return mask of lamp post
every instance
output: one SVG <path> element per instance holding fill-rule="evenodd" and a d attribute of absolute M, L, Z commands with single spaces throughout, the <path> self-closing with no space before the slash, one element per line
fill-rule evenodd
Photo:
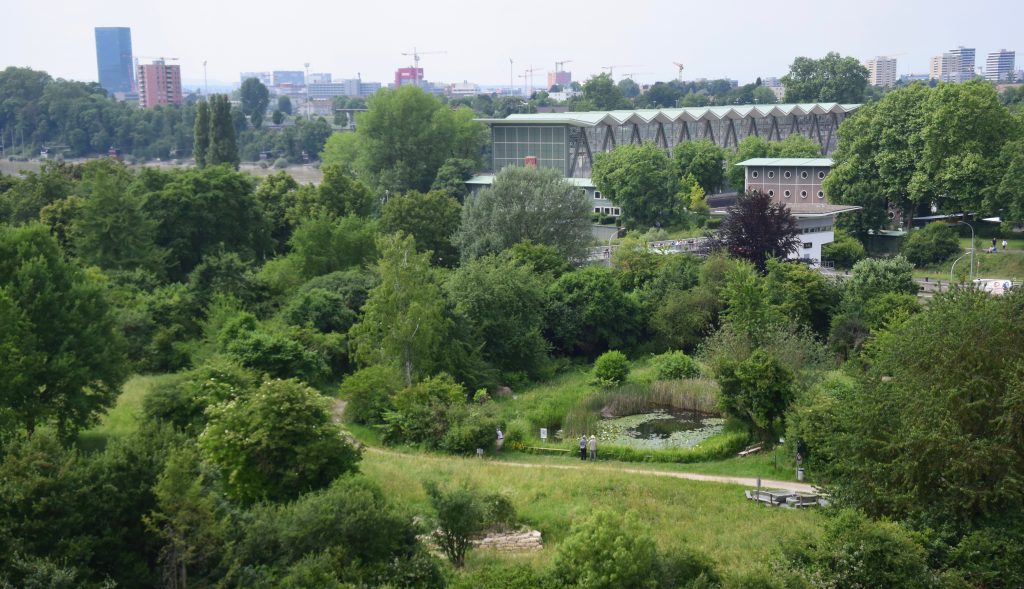
<path fill-rule="evenodd" d="M 959 220 L 951 225 L 955 225 L 962 224 L 967 226 L 970 228 L 972 237 L 970 253 L 971 258 L 970 261 L 971 266 L 969 274 L 969 278 L 973 281 L 974 271 L 974 262 L 975 240 L 975 235 L 974 230 L 972 225 L 963 220 Z M 951 277 L 952 275 L 952 268 L 951 270 Z"/>
<path fill-rule="evenodd" d="M 951 266 L 950 276 L 950 280 L 949 289 L 951 290 L 954 279 L 954 271 L 956 263 L 968 255 L 969 254 L 963 254 L 954 261 Z"/>

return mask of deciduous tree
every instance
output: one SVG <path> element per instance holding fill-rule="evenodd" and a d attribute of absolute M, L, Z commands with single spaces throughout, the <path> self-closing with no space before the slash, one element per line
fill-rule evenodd
<path fill-rule="evenodd" d="M 64 439 L 69 440 L 81 429 L 94 423 L 102 412 L 112 405 L 126 376 L 127 366 L 121 337 L 116 330 L 114 315 L 104 295 L 104 287 L 96 278 L 65 258 L 58 245 L 43 225 L 34 224 L 18 228 L 0 226 L 0 332 L 0 365 L 6 377 L 4 405 L 9 418 L 31 434 L 40 425 L 53 422 Z"/>
<path fill-rule="evenodd" d="M 572 259 L 581 259 L 590 240 L 589 206 L 581 190 L 574 187 L 555 170 L 509 166 L 499 172 L 492 187 L 481 190 L 478 194 L 468 197 L 462 211 L 462 222 L 455 239 L 464 261 L 490 253 L 501 252 L 524 240 L 555 247 L 563 256 Z"/>
<path fill-rule="evenodd" d="M 787 103 L 833 102 L 850 104 L 863 102 L 867 83 L 868 70 L 854 57 L 842 57 L 836 52 L 831 52 L 821 59 L 797 57 L 791 65 L 789 73 L 782 77 L 781 81 L 786 90 L 785 99 Z"/>
<path fill-rule="evenodd" d="M 672 171 L 669 158 L 662 149 L 650 142 L 637 145 L 622 145 L 609 152 L 597 154 L 592 173 L 593 181 L 602 194 L 616 203 L 621 208 L 624 220 L 630 225 L 646 227 L 670 223 L 678 211 L 676 196 L 678 183 Z"/>
<path fill-rule="evenodd" d="M 721 226 L 718 234 L 712 238 L 712 248 L 722 247 L 732 255 L 751 261 L 763 274 L 769 257 L 784 258 L 797 251 L 800 244 L 799 231 L 796 221 L 785 205 L 772 202 L 772 198 L 765 193 L 750 191 L 739 196 L 736 203 L 727 209 L 727 215 Z"/>

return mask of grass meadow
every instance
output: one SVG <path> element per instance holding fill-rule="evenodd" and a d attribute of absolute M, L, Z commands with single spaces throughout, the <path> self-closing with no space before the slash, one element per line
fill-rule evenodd
<path fill-rule="evenodd" d="M 464 458 L 421 453 L 401 453 L 370 451 L 365 453 L 360 470 L 384 488 L 386 494 L 399 505 L 416 513 L 429 513 L 429 504 L 423 488 L 423 481 L 432 480 L 453 484 L 467 483 L 485 492 L 501 492 L 511 499 L 523 521 L 543 533 L 546 545 L 555 545 L 567 535 L 574 521 L 587 517 L 595 509 L 608 508 L 621 512 L 635 512 L 650 531 L 660 548 L 667 551 L 682 544 L 698 548 L 713 558 L 723 570 L 735 575 L 757 568 L 788 538 L 815 536 L 818 532 L 822 515 L 817 511 L 768 508 L 745 500 L 741 486 L 614 472 L 607 470 L 528 468 L 490 459 Z M 542 554 L 526 557 L 540 565 L 550 559 L 554 551 L 546 549 Z M 522 557 L 481 554 L 473 557 L 484 559 Z"/>

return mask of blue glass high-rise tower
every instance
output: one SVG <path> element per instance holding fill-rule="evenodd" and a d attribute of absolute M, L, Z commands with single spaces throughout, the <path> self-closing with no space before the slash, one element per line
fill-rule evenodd
<path fill-rule="evenodd" d="M 131 93 L 134 89 L 134 69 L 132 55 L 131 32 L 129 27 L 95 27 L 95 33 L 99 84 L 110 93 Z"/>

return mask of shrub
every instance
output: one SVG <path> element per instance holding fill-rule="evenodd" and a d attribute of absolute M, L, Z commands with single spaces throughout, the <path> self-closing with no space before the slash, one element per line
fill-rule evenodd
<path fill-rule="evenodd" d="M 834 241 L 822 246 L 822 258 L 833 262 L 836 267 L 842 269 L 850 269 L 855 264 L 866 256 L 865 248 L 858 240 L 847 232 L 841 229 L 836 229 Z"/>
<path fill-rule="evenodd" d="M 700 370 L 696 362 L 690 357 L 681 351 L 672 351 L 661 355 L 655 358 L 656 373 L 658 380 L 674 380 L 696 378 L 700 376 Z"/>
<path fill-rule="evenodd" d="M 511 450 L 520 450 L 526 447 L 527 440 L 531 439 L 533 432 L 533 428 L 531 424 L 528 420 L 520 418 L 512 421 L 507 426 L 505 432 L 505 443 Z"/>
<path fill-rule="evenodd" d="M 648 531 L 640 529 L 633 518 L 625 518 L 620 514 L 607 510 L 601 510 L 573 528 L 570 534 L 559 546 L 554 563 L 556 573 L 565 587 L 575 587 L 591 589 L 646 588 L 652 589 L 657 586 L 658 559 L 654 542 Z"/>
<path fill-rule="evenodd" d="M 942 222 L 934 222 L 920 229 L 912 231 L 903 244 L 903 252 L 906 258 L 912 263 L 919 266 L 923 266 L 941 262 L 946 260 L 962 250 L 956 233 L 949 225 Z"/>
<path fill-rule="evenodd" d="M 517 513 L 515 508 L 510 499 L 506 496 L 499 493 L 495 493 L 484 496 L 481 501 L 484 509 L 484 517 L 486 524 L 490 529 L 501 530 L 507 530 L 513 528 L 517 522 Z"/>
<path fill-rule="evenodd" d="M 245 366 L 277 378 L 288 378 L 297 376 L 308 382 L 315 382 L 320 380 L 326 375 L 327 367 L 323 359 L 314 352 L 305 348 L 301 343 L 286 333 L 261 329 L 240 334 L 239 338 L 228 343 L 226 351 L 237 359 Z"/>
<path fill-rule="evenodd" d="M 382 424 L 384 413 L 392 408 L 391 397 L 401 389 L 402 381 L 400 373 L 391 366 L 378 365 L 362 369 L 345 378 L 339 388 L 340 396 L 347 401 L 345 416 L 346 420 L 358 424 Z"/>
<path fill-rule="evenodd" d="M 465 561 L 465 554 L 471 544 L 471 539 L 485 528 L 485 513 L 482 503 L 474 491 L 465 484 L 452 489 L 441 488 L 436 482 L 426 481 L 424 487 L 432 506 L 437 513 L 437 528 L 433 535 L 435 541 L 454 566 L 461 568 Z"/>
<path fill-rule="evenodd" d="M 601 355 L 595 360 L 594 367 L 594 376 L 600 383 L 621 384 L 627 379 L 630 371 L 630 362 L 622 352 L 615 350 L 611 350 Z"/>
<path fill-rule="evenodd" d="M 440 442 L 440 447 L 446 451 L 457 454 L 468 454 L 475 453 L 476 449 L 489 449 L 494 446 L 496 439 L 496 431 L 500 423 L 494 414 L 491 404 L 481 406 L 453 405 L 448 411 L 446 418 L 449 426 Z"/>
<path fill-rule="evenodd" d="M 451 582 L 448 589 L 519 589 L 531 587 L 545 587 L 550 586 L 543 577 L 541 573 L 536 572 L 532 566 L 526 563 L 510 562 L 497 562 L 493 564 L 455 577 Z"/>
<path fill-rule="evenodd" d="M 283 158 L 277 158 L 274 163 L 274 168 L 278 169 L 282 169 L 287 168 L 289 164 L 287 159 Z"/>
<path fill-rule="evenodd" d="M 659 567 L 660 575 L 658 587 L 685 587 L 689 589 L 695 589 L 719 587 L 721 581 L 718 574 L 715 570 L 713 561 L 706 555 L 687 546 L 674 547 L 671 552 L 659 556 Z"/>

